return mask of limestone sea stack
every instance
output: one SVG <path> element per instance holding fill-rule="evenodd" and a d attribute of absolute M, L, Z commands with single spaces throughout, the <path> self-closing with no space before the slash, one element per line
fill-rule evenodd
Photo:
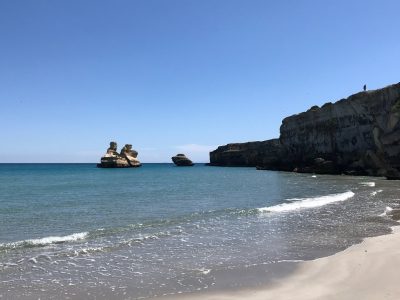
<path fill-rule="evenodd" d="M 138 152 L 132 149 L 132 145 L 127 144 L 122 148 L 121 153 L 118 153 L 117 148 L 117 142 L 110 142 L 110 146 L 107 150 L 106 154 L 101 158 L 101 162 L 96 167 L 105 168 L 121 168 L 138 167 L 142 166 L 140 162 L 137 158 Z"/>
<path fill-rule="evenodd" d="M 176 166 L 192 166 L 195 164 L 183 154 L 177 154 L 177 155 L 172 157 L 172 160 Z"/>
<path fill-rule="evenodd" d="M 210 153 L 210 165 L 221 166 L 258 166 L 258 169 L 292 171 L 309 173 L 362 175 L 385 176 L 389 179 L 400 179 L 400 82 L 378 90 L 364 91 L 333 103 L 327 103 L 320 107 L 314 106 L 305 112 L 285 118 L 282 122 L 279 139 L 258 142 L 238 143 L 221 146 Z"/>

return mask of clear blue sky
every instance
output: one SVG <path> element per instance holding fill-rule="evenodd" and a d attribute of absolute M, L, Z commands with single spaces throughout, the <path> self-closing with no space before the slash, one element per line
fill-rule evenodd
<path fill-rule="evenodd" d="M 196 161 L 208 161 L 208 151 L 218 145 L 278 137 L 282 118 L 328 101 L 335 101 L 361 90 L 365 83 L 371 90 L 400 81 L 400 0 L 367 1 L 333 0 L 324 1 L 210 0 L 172 0 L 112 1 L 92 0 L 36 1 L 2 0 L 0 4 L 0 162 L 96 162 L 113 139 L 120 144 L 131 143 L 139 152 L 139 158 L 144 162 L 168 162 L 173 154 L 184 152 Z"/>

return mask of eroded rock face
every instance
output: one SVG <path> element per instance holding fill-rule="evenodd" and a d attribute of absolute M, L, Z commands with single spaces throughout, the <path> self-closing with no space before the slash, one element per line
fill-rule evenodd
<path fill-rule="evenodd" d="M 301 165 L 308 165 L 317 157 L 332 161 L 337 171 L 353 173 L 364 173 L 368 175 L 385 175 L 389 172 L 397 173 L 400 167 L 400 84 L 395 84 L 379 90 L 362 92 L 341 100 L 333 104 L 329 103 L 324 105 L 320 108 L 316 108 L 303 113 L 286 118 L 282 122 L 280 139 L 281 143 L 288 151 L 288 157 L 291 163 Z"/>
<path fill-rule="evenodd" d="M 141 165 L 138 159 L 137 158 L 138 152 L 132 149 L 132 145 L 131 144 L 127 144 L 122 148 L 121 152 L 120 156 L 121 156 L 127 160 L 128 164 L 132 167 L 140 166 Z"/>
<path fill-rule="evenodd" d="M 136 158 L 138 156 L 138 152 L 137 151 L 132 149 L 132 145 L 130 144 L 126 144 L 121 150 L 121 155 L 125 155 L 130 156 L 134 158 Z"/>
<path fill-rule="evenodd" d="M 400 178 L 400 83 L 377 90 L 361 92 L 333 104 L 327 103 L 321 107 L 315 106 L 305 112 L 284 119 L 281 126 L 279 140 L 274 140 L 236 144 L 230 144 L 221 147 L 210 153 L 210 161 L 212 165 L 252 166 L 257 165 L 264 169 L 295 170 L 300 171 L 332 174 L 343 173 L 358 175 L 381 175 L 393 179 Z"/>
<path fill-rule="evenodd" d="M 176 156 L 172 157 L 172 161 L 178 166 L 192 166 L 194 165 L 192 161 L 189 159 L 183 154 L 177 154 Z"/>
<path fill-rule="evenodd" d="M 117 142 L 110 142 L 110 146 L 107 150 L 106 154 L 101 158 L 101 162 L 96 166 L 103 168 L 122 168 L 135 167 L 139 167 L 142 165 L 137 158 L 138 152 L 132 149 L 132 145 L 126 144 L 122 149 L 120 155 L 117 151 Z"/>
<path fill-rule="evenodd" d="M 215 166 L 244 166 L 242 167 L 250 166 L 270 169 L 275 170 L 285 169 L 285 162 L 286 151 L 281 145 L 278 139 L 271 140 L 243 143 L 234 143 L 219 147 L 210 153 L 210 165 Z"/>
<path fill-rule="evenodd" d="M 117 143 L 115 142 L 110 142 L 110 145 L 108 149 L 107 150 L 106 154 L 114 155 L 118 155 L 117 150 Z"/>

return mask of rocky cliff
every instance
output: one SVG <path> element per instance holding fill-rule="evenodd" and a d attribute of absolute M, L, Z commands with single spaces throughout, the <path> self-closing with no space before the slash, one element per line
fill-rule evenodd
<path fill-rule="evenodd" d="M 221 166 L 258 166 L 265 169 L 294 170 L 302 172 L 339 173 L 377 175 L 392 177 L 400 176 L 400 83 L 377 90 L 361 92 L 333 103 L 326 103 L 322 107 L 314 106 L 307 111 L 284 119 L 280 129 L 280 138 L 262 142 L 252 142 L 222 146 L 210 153 L 210 164 Z"/>
<path fill-rule="evenodd" d="M 278 169 L 282 168 L 282 158 L 284 155 L 284 149 L 281 145 L 279 139 L 272 139 L 272 140 L 241 143 L 234 143 L 219 147 L 214 151 L 210 152 L 210 165 L 217 166 L 261 166 L 268 165 L 272 169 Z"/>

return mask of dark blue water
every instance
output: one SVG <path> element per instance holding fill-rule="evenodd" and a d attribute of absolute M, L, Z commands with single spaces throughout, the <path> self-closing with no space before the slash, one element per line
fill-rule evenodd
<path fill-rule="evenodd" d="M 387 233 L 393 222 L 381 214 L 387 206 L 396 205 L 399 190 L 395 183 L 377 178 L 338 176 L 315 176 L 280 172 L 258 171 L 252 168 L 221 168 L 198 165 L 181 169 L 171 164 L 145 164 L 139 169 L 97 169 L 94 164 L 0 164 L 0 296 L 27 299 L 38 297 L 42 299 L 76 298 L 108 299 L 143 298 L 251 284 L 248 280 L 230 274 L 248 274 L 251 270 L 285 261 L 305 260 L 333 253 L 343 249 L 367 236 Z"/>

